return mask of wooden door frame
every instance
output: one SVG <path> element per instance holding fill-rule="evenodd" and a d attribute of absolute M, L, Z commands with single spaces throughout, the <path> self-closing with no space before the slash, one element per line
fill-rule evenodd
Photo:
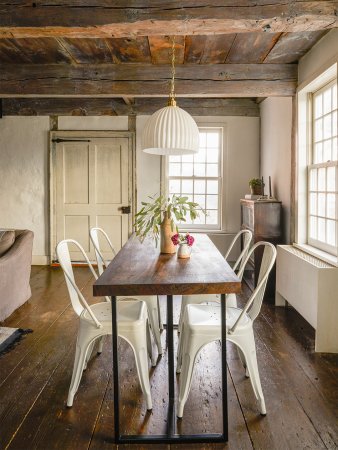
<path fill-rule="evenodd" d="M 80 139 L 101 138 L 128 138 L 128 160 L 129 164 L 128 189 L 128 201 L 132 208 L 132 212 L 129 216 L 128 227 L 128 235 L 132 233 L 133 226 L 136 210 L 137 200 L 136 177 L 136 160 L 135 137 L 135 132 L 127 131 L 89 131 L 50 131 L 49 144 L 50 149 L 49 156 L 49 230 L 50 252 L 50 265 L 56 260 L 55 250 L 56 242 L 56 179 L 55 175 L 56 163 L 56 144 L 55 139 L 67 139 L 76 138 Z"/>

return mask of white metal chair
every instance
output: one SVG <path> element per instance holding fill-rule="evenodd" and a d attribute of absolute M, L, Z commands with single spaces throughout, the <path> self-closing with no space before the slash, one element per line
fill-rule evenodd
<path fill-rule="evenodd" d="M 80 318 L 76 346 L 76 350 L 73 371 L 67 402 L 68 407 L 73 406 L 73 400 L 79 386 L 83 371 L 86 366 L 86 362 L 96 340 L 112 334 L 112 321 L 111 304 L 107 298 L 105 302 L 97 303 L 90 306 L 75 282 L 69 250 L 69 244 L 75 245 L 82 254 L 96 280 L 98 277 L 85 252 L 79 243 L 71 239 L 67 239 L 58 243 L 56 250 L 59 262 L 64 272 L 65 277 L 73 309 Z M 127 341 L 133 349 L 139 379 L 142 391 L 146 398 L 147 409 L 152 409 L 152 403 L 149 379 L 147 353 L 151 357 L 153 367 L 156 363 L 152 356 L 147 309 L 144 302 L 134 299 L 125 299 L 117 303 L 118 335 Z"/>
<path fill-rule="evenodd" d="M 232 270 L 239 270 L 238 276 L 240 276 L 240 281 L 243 274 L 241 271 L 242 266 L 246 259 L 248 253 L 252 238 L 252 232 L 249 230 L 240 230 L 236 235 L 232 241 L 224 257 L 227 261 L 234 246 L 239 240 L 243 238 L 243 242 L 242 244 L 243 248 L 234 265 Z M 182 296 L 180 316 L 178 327 L 178 332 L 181 332 L 182 323 L 185 307 L 189 304 L 199 304 L 209 302 L 213 302 L 220 303 L 220 295 L 212 294 L 206 294 L 204 295 L 186 295 Z M 237 303 L 236 294 L 228 294 L 226 297 L 226 307 L 237 307 Z"/>
<path fill-rule="evenodd" d="M 146 303 L 148 310 L 149 321 L 159 354 L 163 354 L 160 331 L 163 327 L 161 320 L 158 297 L 154 295 L 150 296 L 139 296 L 133 297 L 143 301 Z M 90 229 L 90 238 L 94 247 L 97 263 L 99 274 L 101 275 L 106 267 L 108 266 L 109 262 L 103 257 L 100 245 L 99 234 L 104 237 L 113 254 L 113 258 L 116 254 L 116 253 L 110 240 L 107 234 L 103 229 L 96 227 Z"/>
<path fill-rule="evenodd" d="M 245 262 L 247 263 L 253 251 L 264 249 L 257 286 L 250 297 L 243 309 L 231 307 L 226 309 L 226 339 L 234 343 L 240 349 L 239 353 L 243 364 L 250 379 L 255 396 L 259 403 L 260 411 L 262 415 L 266 414 L 265 402 L 261 386 L 257 363 L 253 324 L 260 311 L 268 277 L 276 258 L 276 248 L 270 243 L 262 241 L 254 245 L 247 256 Z M 205 305 L 190 304 L 186 307 L 184 315 L 177 359 L 177 373 L 181 372 L 180 380 L 177 417 L 181 418 L 190 389 L 194 365 L 198 352 L 207 344 L 221 339 L 221 333 L 220 316 L 221 308 L 219 304 Z M 241 269 L 240 276 L 244 270 L 245 263 Z"/>

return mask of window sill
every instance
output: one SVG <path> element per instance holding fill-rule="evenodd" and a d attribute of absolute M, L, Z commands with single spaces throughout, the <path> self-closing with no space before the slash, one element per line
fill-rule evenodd
<path fill-rule="evenodd" d="M 293 246 L 321 260 L 335 267 L 338 267 L 338 261 L 336 256 L 330 254 L 311 246 L 307 244 L 300 244 L 294 243 Z"/>

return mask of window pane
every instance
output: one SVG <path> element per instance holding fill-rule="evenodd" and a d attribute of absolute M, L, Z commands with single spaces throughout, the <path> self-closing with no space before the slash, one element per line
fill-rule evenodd
<path fill-rule="evenodd" d="M 214 180 L 208 180 L 207 183 L 207 193 L 210 194 L 218 194 L 218 181 Z"/>
<path fill-rule="evenodd" d="M 315 96 L 315 106 L 314 110 L 315 114 L 315 118 L 317 118 L 321 116 L 322 114 L 322 94 L 320 94 Z"/>
<path fill-rule="evenodd" d="M 207 151 L 207 162 L 210 163 L 218 163 L 219 153 L 218 148 L 209 148 Z"/>
<path fill-rule="evenodd" d="M 180 180 L 170 180 L 169 183 L 169 192 L 170 194 L 179 193 L 181 192 L 180 187 Z"/>
<path fill-rule="evenodd" d="M 172 156 L 169 156 L 169 161 L 172 162 L 180 162 L 181 160 L 181 156 L 174 155 L 170 155 Z"/>
<path fill-rule="evenodd" d="M 206 156 L 206 150 L 204 148 L 200 148 L 198 153 L 194 155 L 194 161 L 195 163 L 200 162 L 205 162 Z"/>
<path fill-rule="evenodd" d="M 332 141 L 332 159 L 333 161 L 337 161 L 338 159 L 338 139 L 336 138 L 335 137 Z"/>
<path fill-rule="evenodd" d="M 193 164 L 191 163 L 182 163 L 182 175 L 185 176 L 192 176 L 193 174 Z"/>
<path fill-rule="evenodd" d="M 329 115 L 325 116 L 324 119 L 324 139 L 330 138 L 332 135 L 332 131 L 331 127 L 332 123 L 332 117 L 330 113 Z"/>
<path fill-rule="evenodd" d="M 334 194 L 328 194 L 327 197 L 327 217 L 334 219 L 335 219 L 336 214 L 335 213 L 336 206 L 335 208 L 335 201 L 336 195 Z"/>
<path fill-rule="evenodd" d="M 194 195 L 194 202 L 198 203 L 201 207 L 201 208 L 205 209 L 206 205 L 205 204 L 205 195 Z"/>
<path fill-rule="evenodd" d="M 192 180 L 182 179 L 182 193 L 187 194 L 192 194 L 193 192 L 193 182 Z"/>
<path fill-rule="evenodd" d="M 337 84 L 335 84 L 332 88 L 332 109 L 337 109 Z"/>
<path fill-rule="evenodd" d="M 336 226 L 335 221 L 331 220 L 327 220 L 327 244 L 335 246 L 336 244 Z"/>
<path fill-rule="evenodd" d="M 309 234 L 312 239 L 317 239 L 317 218 L 315 217 L 310 217 L 310 230 Z"/>
<path fill-rule="evenodd" d="M 325 114 L 331 111 L 331 90 L 330 88 L 325 91 L 324 92 L 323 96 L 324 104 L 323 113 Z"/>
<path fill-rule="evenodd" d="M 217 132 L 208 132 L 207 137 L 207 145 L 210 149 L 210 147 L 218 148 L 219 146 L 219 142 L 220 134 Z"/>
<path fill-rule="evenodd" d="M 310 169 L 310 190 L 316 190 L 317 188 L 317 171 L 316 169 L 312 169 L 311 171 Z"/>
<path fill-rule="evenodd" d="M 180 175 L 180 171 L 181 165 L 178 163 L 170 163 L 169 166 L 169 176 L 178 176 Z"/>
<path fill-rule="evenodd" d="M 207 164 L 206 167 L 207 171 L 206 175 L 209 177 L 217 177 L 218 175 L 218 165 L 216 164 Z"/>
<path fill-rule="evenodd" d="M 323 130 L 322 119 L 317 119 L 315 122 L 314 138 L 315 142 L 319 141 L 323 139 Z"/>
<path fill-rule="evenodd" d="M 326 214 L 326 195 L 324 194 L 318 194 L 318 215 L 323 216 L 327 215 Z"/>
<path fill-rule="evenodd" d="M 206 147 L 206 132 L 201 132 L 200 130 L 199 137 L 199 143 L 200 147 Z"/>
<path fill-rule="evenodd" d="M 323 146 L 322 142 L 315 144 L 314 162 L 315 163 L 319 163 L 323 161 Z"/>
<path fill-rule="evenodd" d="M 188 154 L 190 155 L 182 155 L 182 162 L 190 163 L 194 163 L 193 162 L 194 155 L 192 154 Z"/>
<path fill-rule="evenodd" d="M 327 140 L 325 141 L 324 142 L 324 150 L 323 161 L 326 162 L 331 160 L 331 140 Z"/>
<path fill-rule="evenodd" d="M 332 118 L 332 136 L 336 136 L 337 134 L 337 111 L 335 111 L 334 113 L 333 111 Z"/>
<path fill-rule="evenodd" d="M 217 219 L 218 219 L 217 215 L 217 211 L 213 210 L 207 210 L 206 221 L 207 224 L 217 224 Z"/>
<path fill-rule="evenodd" d="M 195 219 L 193 223 L 195 224 L 199 224 L 203 225 L 207 222 L 205 222 L 205 218 L 204 214 L 201 214 L 200 216 Z"/>
<path fill-rule="evenodd" d="M 325 219 L 319 218 L 318 219 L 318 235 L 317 239 L 323 242 L 325 242 L 325 234 L 326 236 L 325 229 Z"/>
<path fill-rule="evenodd" d="M 194 176 L 205 176 L 205 164 L 194 164 Z"/>
<path fill-rule="evenodd" d="M 316 215 L 317 213 L 317 194 L 313 193 L 311 193 L 310 196 L 310 214 L 312 215 Z"/>
<path fill-rule="evenodd" d="M 335 167 L 328 167 L 327 170 L 327 190 L 330 191 L 334 191 L 336 190 L 335 183 Z"/>
<path fill-rule="evenodd" d="M 326 188 L 326 169 L 324 168 L 320 168 L 318 171 L 318 190 L 324 191 Z"/>
<path fill-rule="evenodd" d="M 205 192 L 205 180 L 195 180 L 194 183 L 194 192 L 197 194 L 204 194 Z"/>
<path fill-rule="evenodd" d="M 207 195 L 207 203 L 206 207 L 209 209 L 218 209 L 218 196 L 216 195 Z"/>

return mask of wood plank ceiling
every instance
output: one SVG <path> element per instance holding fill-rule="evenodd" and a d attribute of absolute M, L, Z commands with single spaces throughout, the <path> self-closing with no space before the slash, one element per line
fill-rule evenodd
<path fill-rule="evenodd" d="M 222 113 L 232 109 L 238 114 L 257 115 L 255 99 L 260 97 L 294 95 L 297 81 L 297 62 L 329 29 L 338 26 L 336 12 L 337 2 L 279 2 L 272 0 L 274 15 L 268 9 L 268 3 L 262 0 L 257 2 L 239 1 L 237 11 L 228 10 L 230 2 L 210 2 L 216 11 L 209 12 L 195 1 L 171 2 L 165 9 L 161 9 L 162 1 L 152 2 L 152 10 L 145 1 L 114 2 L 98 1 L 102 9 L 92 7 L 89 1 L 41 2 L 29 4 L 25 1 L 9 0 L 0 9 L 0 95 L 3 99 L 3 114 L 138 114 L 151 113 L 164 103 L 155 97 L 167 97 L 170 76 L 171 40 L 175 35 L 176 63 L 176 95 L 181 98 L 179 106 L 186 107 L 191 113 L 200 114 L 202 107 Z M 71 18 L 66 15 L 67 7 L 72 9 Z M 249 3 L 253 8 L 250 13 L 245 11 Z M 220 20 L 229 25 L 221 27 Z M 102 16 L 105 7 L 107 16 Z M 60 17 L 53 17 L 58 12 Z M 137 17 L 142 13 L 142 20 Z"/>

